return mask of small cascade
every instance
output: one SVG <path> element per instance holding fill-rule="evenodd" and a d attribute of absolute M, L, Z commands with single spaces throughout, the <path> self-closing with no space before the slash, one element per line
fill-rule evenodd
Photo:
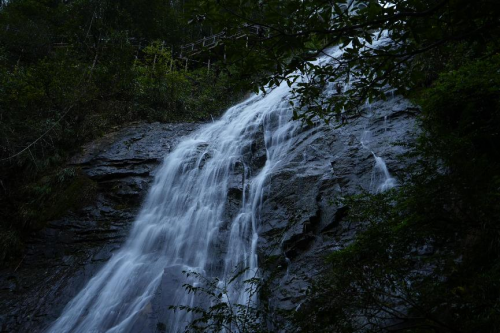
<path fill-rule="evenodd" d="M 381 193 L 393 188 L 397 185 L 396 179 L 391 176 L 389 172 L 386 164 L 384 160 L 380 157 L 376 155 L 372 152 L 372 154 L 375 160 L 375 165 L 372 173 L 371 184 L 371 189 L 376 193 Z"/>
<path fill-rule="evenodd" d="M 375 154 L 371 149 L 369 145 L 372 139 L 371 131 L 367 130 L 364 130 L 360 140 L 362 147 L 370 152 L 374 158 L 375 164 L 372 173 L 370 185 L 370 190 L 375 193 L 381 193 L 397 186 L 397 180 L 391 176 L 384 160 L 380 157 Z"/>
<path fill-rule="evenodd" d="M 368 114 L 372 114 L 372 105 L 369 101 L 369 99 L 366 99 L 365 106 L 365 108 L 368 112 Z"/>
<path fill-rule="evenodd" d="M 362 147 L 370 152 L 374 158 L 375 164 L 372 173 L 370 185 L 370 190 L 375 193 L 380 193 L 388 190 L 398 185 L 396 179 L 391 176 L 388 170 L 387 166 L 385 162 L 381 157 L 376 155 L 372 149 L 370 148 L 370 144 L 372 140 L 372 132 L 365 129 L 362 134 L 360 140 Z M 369 119 L 370 119 L 376 115 L 373 113 L 372 106 L 367 99 L 365 106 Z M 385 134 L 387 131 L 387 115 L 385 115 L 384 118 L 383 128 Z"/>
<path fill-rule="evenodd" d="M 282 253 L 282 255 L 285 260 L 286 266 L 286 270 L 285 277 L 289 277 L 291 265 L 292 263 L 290 259 L 287 255 L 285 249 L 284 237 L 281 241 L 280 245 L 280 249 Z"/>
<path fill-rule="evenodd" d="M 365 129 L 362 134 L 361 139 L 360 137 L 360 142 L 363 148 L 368 150 L 371 152 L 369 145 L 371 141 L 372 138 L 371 131 Z M 373 152 L 372 153 L 373 155 Z"/>

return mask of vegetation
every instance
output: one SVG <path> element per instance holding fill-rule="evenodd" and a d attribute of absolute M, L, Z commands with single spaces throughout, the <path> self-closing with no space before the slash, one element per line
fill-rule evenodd
<path fill-rule="evenodd" d="M 401 94 L 406 94 L 413 89 L 431 83 L 455 53 L 455 59 L 490 55 L 498 50 L 498 45 L 489 49 L 490 43 L 499 37 L 498 21 L 500 6 L 497 2 L 484 0 L 473 2 L 462 0 L 381 0 L 289 1 L 273 0 L 264 2 L 249 0 L 204 0 L 199 10 L 211 23 L 229 31 L 244 24 L 261 27 L 263 31 L 247 40 L 227 40 L 227 46 L 231 61 L 237 62 L 241 75 L 253 78 L 257 86 L 276 85 L 285 80 L 290 84 L 298 78 L 294 73 L 298 69 L 309 78 L 295 87 L 297 112 L 295 117 L 309 121 L 318 115 L 328 121 L 344 109 L 352 113 L 368 99 L 385 98 L 385 91 L 390 88 Z M 326 54 L 331 46 L 341 46 L 344 50 L 343 56 L 321 66 L 309 61 L 319 55 Z M 335 81 L 343 82 L 348 88 L 342 96 L 324 96 L 322 86 Z M 244 43 L 251 45 L 254 52 L 245 52 Z M 383 40 L 388 35 L 393 42 L 376 42 L 377 38 Z M 255 71 L 259 71 L 265 75 L 256 76 Z"/>
<path fill-rule="evenodd" d="M 187 278 L 192 276 L 196 281 L 196 286 L 189 284 L 184 285 L 187 293 L 194 293 L 203 297 L 210 306 L 207 308 L 196 306 L 171 306 L 170 309 L 177 311 L 184 311 L 195 314 L 195 318 L 186 328 L 186 332 L 220 332 L 222 331 L 234 333 L 239 332 L 272 332 L 261 325 L 267 320 L 273 319 L 271 318 L 264 318 L 265 314 L 269 314 L 269 311 L 264 311 L 257 301 L 256 296 L 263 291 L 265 285 L 256 277 L 244 281 L 244 285 L 239 286 L 235 286 L 239 277 L 247 272 L 247 269 L 237 268 L 234 274 L 226 281 L 216 278 L 208 278 L 196 272 L 184 272 Z M 233 303 L 230 300 L 232 296 L 231 290 L 244 288 L 248 294 L 248 299 L 246 304 Z"/>
<path fill-rule="evenodd" d="M 216 116 L 238 98 L 237 77 L 231 78 L 224 72 L 209 70 L 202 59 L 189 65 L 178 58 L 180 45 L 208 33 L 206 24 L 187 24 L 183 14 L 190 2 L 149 0 L 145 2 L 80 0 L 70 1 L 48 0 L 12 0 L 2 4 L 0 11 L 0 216 L 0 259 L 15 258 L 21 249 L 23 235 L 43 227 L 45 222 L 58 217 L 68 209 L 76 209 L 70 202 L 61 203 L 57 209 L 48 207 L 74 185 L 70 180 L 59 181 L 67 158 L 84 143 L 126 123 L 137 120 L 172 122 L 185 121 L 204 121 Z M 74 169 L 74 181 L 84 181 L 78 171 Z"/>
<path fill-rule="evenodd" d="M 498 225 L 500 218 L 499 189 L 500 161 L 498 147 L 492 142 L 498 142 L 498 130 L 500 126 L 500 74 L 500 57 L 496 55 L 490 58 L 473 61 L 457 70 L 442 74 L 432 87 L 420 95 L 424 112 L 422 123 L 425 131 L 410 157 L 418 159 L 406 182 L 401 188 L 386 194 L 366 195 L 350 199 L 350 221 L 367 224 L 366 228 L 350 246 L 329 256 L 328 261 L 330 268 L 322 281 L 317 281 L 311 292 L 311 306 L 299 316 L 308 320 L 298 319 L 302 331 L 378 332 L 392 330 L 406 332 L 497 332 L 500 328 L 499 314 L 500 308 L 500 261 Z"/>

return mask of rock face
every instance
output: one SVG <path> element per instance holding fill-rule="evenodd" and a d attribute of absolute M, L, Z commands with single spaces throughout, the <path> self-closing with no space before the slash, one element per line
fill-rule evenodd
<path fill-rule="evenodd" d="M 343 221 L 349 209 L 341 204 L 344 197 L 366 191 L 377 192 L 385 176 L 376 164 L 376 156 L 382 158 L 395 182 L 404 175 L 405 167 L 397 158 L 406 151 L 405 147 L 396 143 L 407 143 L 414 140 L 416 131 L 415 116 L 418 110 L 407 101 L 398 97 L 384 102 L 375 102 L 366 112 L 364 116 L 351 117 L 346 124 L 319 125 L 311 129 L 305 139 L 296 139 L 294 151 L 270 179 L 268 195 L 262 206 L 261 219 L 262 224 L 259 233 L 259 257 L 262 269 L 273 270 L 276 275 L 272 288 L 270 303 L 276 308 L 291 309 L 299 307 L 305 295 L 310 279 L 318 275 L 324 265 L 324 255 L 343 247 L 355 237 L 357 226 L 349 225 Z"/>
<path fill-rule="evenodd" d="M 74 157 L 70 162 L 72 166 L 80 168 L 85 175 L 97 184 L 97 193 L 95 202 L 91 205 L 58 220 L 50 222 L 45 229 L 31 236 L 26 245 L 25 257 L 16 269 L 0 271 L 0 332 L 40 332 L 60 314 L 67 303 L 111 256 L 113 252 L 121 246 L 127 235 L 129 227 L 134 218 L 142 200 L 152 182 L 155 169 L 172 148 L 185 136 L 198 128 L 201 124 L 156 124 L 136 124 L 106 136 L 84 147 L 82 153 Z"/>
<path fill-rule="evenodd" d="M 395 183 L 404 174 L 405 166 L 398 161 L 397 156 L 406 151 L 404 147 L 393 143 L 413 141 L 415 129 L 415 114 L 419 111 L 402 98 L 397 97 L 384 102 L 376 102 L 361 116 L 351 117 L 345 125 L 319 123 L 312 127 L 303 127 L 303 135 L 296 136 L 292 144 L 293 149 L 274 171 L 268 180 L 260 214 L 258 253 L 260 265 L 265 271 L 275 270 L 276 278 L 272 285 L 271 304 L 277 308 L 292 309 L 300 306 L 310 279 L 321 272 L 324 255 L 344 246 L 355 237 L 357 226 L 348 225 L 344 220 L 349 208 L 342 205 L 342 198 L 362 191 L 377 191 L 387 175 L 376 162 L 376 157 L 382 158 Z M 122 243 L 139 204 L 151 182 L 155 167 L 177 142 L 199 126 L 194 124 L 163 125 L 151 124 L 133 126 L 104 138 L 86 147 L 83 153 L 70 161 L 98 184 L 99 190 L 96 203 L 64 219 L 51 222 L 47 228 L 31 238 L 24 260 L 16 271 L 0 272 L 0 328 L 6 332 L 38 332 L 59 315 L 64 306 L 81 288 Z M 266 159 L 265 134 L 261 130 L 248 147 L 243 147 L 243 160 L 234 168 L 223 219 L 230 221 L 237 213 L 242 201 L 245 179 L 250 179 L 264 167 Z M 162 304 L 154 304 L 155 308 L 160 309 Z M 162 310 L 156 310 L 158 318 Z"/>

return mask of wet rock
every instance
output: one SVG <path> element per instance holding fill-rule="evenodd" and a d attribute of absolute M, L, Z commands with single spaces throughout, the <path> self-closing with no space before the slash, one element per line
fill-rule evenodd
<path fill-rule="evenodd" d="M 265 263 L 267 258 L 276 257 L 284 258 L 286 265 L 272 265 L 266 269 L 277 276 L 273 283 L 270 305 L 277 308 L 292 309 L 299 307 L 304 297 L 303 293 L 312 279 L 324 270 L 324 256 L 333 251 L 343 248 L 354 240 L 357 232 L 362 226 L 347 224 L 346 219 L 349 209 L 343 202 L 344 197 L 366 191 L 373 191 L 377 184 L 373 184 L 375 160 L 373 154 L 382 157 L 393 177 L 403 176 L 405 167 L 396 157 L 405 152 L 405 147 L 394 144 L 398 142 L 408 142 L 415 139 L 415 114 L 419 111 L 405 99 L 398 97 L 386 101 L 374 103 L 370 111 L 365 113 L 363 117 L 353 117 L 345 127 L 335 123 L 329 126 L 318 122 L 315 127 L 303 128 L 309 135 L 295 139 L 292 152 L 281 168 L 274 171 L 269 183 L 268 194 L 262 206 L 258 250 L 260 262 Z M 423 253 L 427 253 L 428 249 L 418 249 Z"/>
<path fill-rule="evenodd" d="M 326 233 L 330 231 L 339 226 L 341 221 L 347 216 L 349 208 L 348 206 L 340 206 L 335 212 L 333 217 L 333 221 L 325 226 L 321 231 L 321 233 Z"/>

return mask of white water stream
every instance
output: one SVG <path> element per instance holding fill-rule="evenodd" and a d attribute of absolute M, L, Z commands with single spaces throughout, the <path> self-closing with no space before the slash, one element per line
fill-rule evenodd
<path fill-rule="evenodd" d="M 221 119 L 207 125 L 179 144 L 177 148 L 166 157 L 128 238 L 123 246 L 66 307 L 58 320 L 49 328 L 48 332 L 130 332 L 155 331 L 154 323 L 148 322 L 159 289 L 163 288 L 163 300 L 168 299 L 171 305 L 201 305 L 196 294 L 186 292 L 181 284 L 196 282 L 185 277 L 181 271 L 194 271 L 208 277 L 230 278 L 237 266 L 249 268 L 233 285 L 229 292 L 230 302 L 245 304 L 250 297 L 242 285 L 243 280 L 254 277 L 258 273 L 256 248 L 258 237 L 259 214 L 265 189 L 271 173 L 289 153 L 292 138 L 300 132 L 301 122 L 290 122 L 292 114 L 288 101 L 291 96 L 291 90 L 285 83 L 266 94 L 255 96 L 228 110 Z M 266 159 L 265 166 L 256 174 L 251 174 L 245 158 L 259 134 L 264 136 Z M 230 220 L 224 215 L 231 179 L 235 179 L 235 173 L 241 178 L 242 202 L 236 215 Z M 167 332 L 181 332 L 191 318 L 186 312 L 178 311 L 160 319 L 165 323 Z M 342 53 L 337 49 L 329 56 L 338 56 Z M 374 155 L 378 165 L 380 158 Z M 326 57 L 317 61 L 327 61 Z"/>
<path fill-rule="evenodd" d="M 397 180 L 391 176 L 384 160 L 379 156 L 375 154 L 369 145 L 371 141 L 371 133 L 369 130 L 365 130 L 360 138 L 360 142 L 363 148 L 367 150 L 371 153 L 375 160 L 375 164 L 372 172 L 370 186 L 370 190 L 375 193 L 381 193 L 386 191 L 397 186 Z M 384 132 L 387 132 L 387 116 L 384 116 Z"/>
<path fill-rule="evenodd" d="M 256 243 L 258 238 L 257 227 L 264 188 L 269 174 L 289 152 L 290 140 L 301 126 L 300 122 L 290 122 L 292 115 L 288 101 L 290 90 L 285 83 L 267 94 L 255 96 L 228 110 L 221 119 L 204 127 L 195 134 L 180 143 L 176 149 L 166 157 L 127 241 L 122 247 L 75 298 L 68 305 L 61 316 L 48 331 L 53 332 L 133 332 L 139 330 L 138 326 L 142 316 L 147 316 L 155 293 L 162 280 L 176 275 L 178 280 L 176 291 L 170 291 L 171 305 L 197 305 L 196 295 L 188 294 L 182 286 L 183 280 L 181 270 L 195 271 L 205 276 L 216 276 L 230 278 L 236 266 L 249 268 L 240 281 L 254 277 L 257 267 Z M 243 164 L 245 170 L 242 174 L 242 202 L 239 212 L 232 221 L 225 220 L 223 214 L 227 202 L 229 179 Z M 248 166 L 244 165 L 243 153 L 249 151 L 259 131 L 263 131 L 267 156 L 264 167 L 255 175 L 250 174 Z M 190 318 L 185 312 L 177 311 L 167 318 L 167 332 L 176 332 L 182 330 Z M 245 304 L 249 297 L 242 287 L 230 292 L 233 302 Z"/>

